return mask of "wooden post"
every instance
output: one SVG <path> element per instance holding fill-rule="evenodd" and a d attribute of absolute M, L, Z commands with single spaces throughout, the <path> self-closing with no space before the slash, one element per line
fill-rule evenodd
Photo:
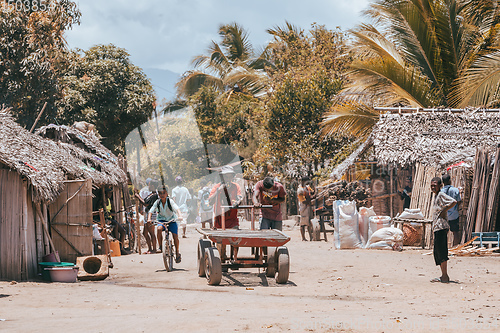
<path fill-rule="evenodd" d="M 389 194 L 392 194 L 393 192 L 394 187 L 393 180 L 393 170 L 394 170 L 391 165 L 389 165 L 390 179 L 390 187 Z M 391 195 L 389 199 L 390 203 L 390 214 L 391 220 L 394 216 L 393 211 L 393 196 Z"/>
<path fill-rule="evenodd" d="M 136 214 L 135 229 L 136 227 L 136 250 L 140 256 L 142 254 L 141 243 L 140 227 L 139 222 L 139 207 L 136 200 L 135 206 Z"/>

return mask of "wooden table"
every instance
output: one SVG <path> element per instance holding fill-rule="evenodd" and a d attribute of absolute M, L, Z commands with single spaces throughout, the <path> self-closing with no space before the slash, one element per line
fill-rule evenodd
<path fill-rule="evenodd" d="M 406 223 L 417 223 L 422 225 L 422 232 L 421 245 L 423 249 L 428 248 L 430 248 L 432 220 L 428 220 L 426 219 L 422 220 L 412 219 L 407 219 L 393 218 L 393 222 L 395 227 L 398 228 L 403 231 L 403 225 Z"/>

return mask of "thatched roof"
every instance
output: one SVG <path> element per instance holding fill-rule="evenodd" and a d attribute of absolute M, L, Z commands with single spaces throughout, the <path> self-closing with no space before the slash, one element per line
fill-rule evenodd
<path fill-rule="evenodd" d="M 36 131 L 36 134 L 48 139 L 58 142 L 60 146 L 76 158 L 84 163 L 88 167 L 86 170 L 93 180 L 93 184 L 97 186 L 108 185 L 118 185 L 127 181 L 127 177 L 125 173 L 118 165 L 118 159 L 109 149 L 102 145 L 97 137 L 92 134 L 86 134 L 75 128 L 62 125 L 51 125 L 42 127 Z"/>
<path fill-rule="evenodd" d="M 80 148 L 67 144 L 46 139 L 38 135 L 31 133 L 15 122 L 8 110 L 0 108 L 0 163 L 17 172 L 26 178 L 33 191 L 33 201 L 38 202 L 50 202 L 56 199 L 63 187 L 63 180 L 86 179 L 90 177 L 95 185 L 109 184 L 116 185 L 126 180 L 125 173 L 114 164 L 105 161 L 95 155 L 89 153 Z M 116 158 L 113 154 L 112 158 Z"/>
<path fill-rule="evenodd" d="M 465 111 L 458 113 L 445 112 L 433 113 L 386 114 L 381 116 L 371 135 L 373 142 L 375 156 L 379 164 L 386 165 L 390 163 L 394 163 L 400 166 L 409 166 L 417 162 L 442 169 L 450 165 L 475 156 L 476 148 L 484 146 L 495 147 L 500 141 L 500 113 L 473 112 Z"/>
<path fill-rule="evenodd" d="M 62 189 L 64 180 L 68 179 L 74 179 L 85 178 L 84 170 L 80 168 L 81 162 L 73 157 L 68 152 L 52 141 L 44 139 L 37 135 L 31 133 L 17 124 L 7 110 L 0 110 L 0 162 L 13 170 L 26 177 L 33 190 L 33 199 L 37 202 L 49 202 L 57 198 Z"/>

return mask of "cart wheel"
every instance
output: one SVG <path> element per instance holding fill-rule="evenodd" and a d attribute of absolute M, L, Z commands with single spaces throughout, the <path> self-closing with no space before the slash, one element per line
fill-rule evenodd
<path fill-rule="evenodd" d="M 205 250 L 205 272 L 207 280 L 209 285 L 219 285 L 222 277 L 222 267 L 220 258 L 218 250 L 214 247 L 210 247 Z"/>
<path fill-rule="evenodd" d="M 174 255 L 172 249 L 172 244 L 169 235 L 169 233 L 163 232 L 164 233 L 164 237 L 162 243 L 162 255 L 164 263 L 165 269 L 166 267 L 167 272 L 169 272 L 173 270 L 173 261 Z"/>
<path fill-rule="evenodd" d="M 198 248 L 197 252 L 198 258 L 197 263 L 198 273 L 199 277 L 205 277 L 205 249 L 211 247 L 211 243 L 209 240 L 205 239 L 200 239 L 198 243 Z"/>
<path fill-rule="evenodd" d="M 277 260 L 277 267 L 276 282 L 280 284 L 286 284 L 288 280 L 289 274 L 289 255 L 288 250 L 286 247 L 282 246 L 277 248 L 276 252 Z"/>
<path fill-rule="evenodd" d="M 266 276 L 269 277 L 275 277 L 277 264 L 276 247 L 268 247 L 267 250 L 267 259 Z"/>
<path fill-rule="evenodd" d="M 321 228 L 318 220 L 317 219 L 313 219 L 311 220 L 312 228 L 312 240 L 315 241 L 320 241 L 321 235 Z"/>

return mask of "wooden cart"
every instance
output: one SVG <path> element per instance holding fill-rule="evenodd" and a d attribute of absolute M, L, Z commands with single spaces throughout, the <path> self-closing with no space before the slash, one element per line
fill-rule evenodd
<path fill-rule="evenodd" d="M 284 246 L 291 238 L 278 230 L 255 230 L 254 216 L 255 206 L 240 206 L 236 209 L 251 209 L 251 230 L 225 229 L 225 225 L 224 216 L 222 219 L 222 229 L 218 230 L 206 229 L 198 229 L 196 230 L 204 236 L 198 242 L 198 275 L 201 277 L 206 276 L 209 285 L 219 285 L 222 278 L 222 272 L 228 272 L 229 269 L 236 270 L 243 268 L 264 267 L 266 271 L 266 276 L 275 278 L 278 283 L 283 284 L 287 283 L 289 274 L 289 256 L 288 249 Z M 238 257 L 234 258 L 232 248 L 248 247 L 252 248 L 252 257 Z M 227 255 L 226 247 L 230 246 L 231 250 Z M 222 208 L 231 208 L 223 206 Z M 270 206 L 262 206 L 265 208 Z"/>

